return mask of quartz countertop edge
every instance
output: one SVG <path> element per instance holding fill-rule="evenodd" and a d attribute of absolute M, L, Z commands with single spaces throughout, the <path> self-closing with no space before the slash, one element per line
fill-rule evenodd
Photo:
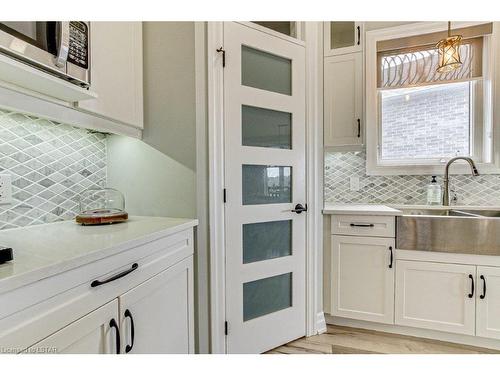
<path fill-rule="evenodd" d="M 323 214 L 333 214 L 356 215 L 363 215 L 386 216 L 397 216 L 402 214 L 402 211 L 385 205 L 371 204 L 347 204 L 325 203 L 323 211 Z"/>
<path fill-rule="evenodd" d="M 182 231 L 197 226 L 199 220 L 176 218 L 131 216 L 128 222 L 118 224 L 95 226 L 81 226 L 72 221 L 68 221 L 4 230 L 0 231 L 0 244 L 13 248 L 14 260 L 0 265 L 0 294 L 82 266 L 119 253 L 127 249 L 133 248 Z"/>

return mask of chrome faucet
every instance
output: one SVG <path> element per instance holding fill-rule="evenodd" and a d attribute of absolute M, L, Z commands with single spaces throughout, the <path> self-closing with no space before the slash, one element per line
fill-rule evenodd
<path fill-rule="evenodd" d="M 445 168 L 444 179 L 444 190 L 442 202 L 443 206 L 449 206 L 450 203 L 449 198 L 449 171 L 450 165 L 454 162 L 458 160 L 463 160 L 467 161 L 470 166 L 472 174 L 472 176 L 479 176 L 479 173 L 477 169 L 473 160 L 469 157 L 458 156 L 453 158 L 448 161 Z"/>

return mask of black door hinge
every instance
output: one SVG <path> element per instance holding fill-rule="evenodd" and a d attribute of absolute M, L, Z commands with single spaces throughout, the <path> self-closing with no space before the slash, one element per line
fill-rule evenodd
<path fill-rule="evenodd" d="M 228 323 L 229 322 L 225 321 L 224 326 L 224 332 L 227 337 L 228 334 Z"/>
<path fill-rule="evenodd" d="M 222 66 L 225 67 L 226 63 L 225 64 L 226 60 L 226 52 L 223 48 L 222 45 L 220 48 L 216 49 L 216 52 L 221 53 L 222 53 Z"/>
<path fill-rule="evenodd" d="M 224 187 L 223 192 L 223 202 L 226 203 L 226 190 Z"/>

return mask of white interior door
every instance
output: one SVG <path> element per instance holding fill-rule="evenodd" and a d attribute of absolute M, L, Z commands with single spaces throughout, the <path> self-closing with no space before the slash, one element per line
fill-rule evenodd
<path fill-rule="evenodd" d="M 225 185 L 227 190 L 227 199 L 225 207 L 226 257 L 226 316 L 228 324 L 227 353 L 259 353 L 305 335 L 305 248 L 306 212 L 298 213 L 291 212 L 299 203 L 305 207 L 305 52 L 303 46 L 237 23 L 224 23 L 224 47 L 226 51 L 226 65 L 224 72 Z"/>

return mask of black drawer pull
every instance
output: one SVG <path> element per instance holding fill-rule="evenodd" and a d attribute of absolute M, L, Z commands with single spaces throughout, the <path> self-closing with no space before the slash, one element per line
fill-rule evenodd
<path fill-rule="evenodd" d="M 357 26 L 357 45 L 360 45 L 361 31 L 361 30 L 360 26 Z"/>
<path fill-rule="evenodd" d="M 389 246 L 390 254 L 390 261 L 389 268 L 392 268 L 393 264 L 393 250 L 392 246 Z"/>
<path fill-rule="evenodd" d="M 484 276 L 482 275 L 481 274 L 480 278 L 483 282 L 483 291 L 481 295 L 480 294 L 480 299 L 484 299 L 486 295 L 486 281 Z"/>
<path fill-rule="evenodd" d="M 361 136 L 361 123 L 359 117 L 357 120 L 357 137 L 360 138 Z"/>
<path fill-rule="evenodd" d="M 110 323 L 109 324 L 110 328 L 114 328 L 116 331 L 116 354 L 120 354 L 120 333 L 118 325 L 115 319 L 111 319 Z"/>
<path fill-rule="evenodd" d="M 121 272 L 107 279 L 102 281 L 98 280 L 94 280 L 91 284 L 91 287 L 95 287 L 114 281 L 123 277 L 127 275 L 132 272 L 138 268 L 138 264 L 134 263 L 131 267 L 130 269 Z"/>
<path fill-rule="evenodd" d="M 474 280 L 472 275 L 470 274 L 469 273 L 469 277 L 471 281 L 471 293 L 468 294 L 469 299 L 470 298 L 473 298 L 475 286 L 474 288 Z"/>
<path fill-rule="evenodd" d="M 353 227 L 374 227 L 374 224 L 360 224 L 350 223 L 350 226 Z"/>
<path fill-rule="evenodd" d="M 127 343 L 125 350 L 126 353 L 129 353 L 132 349 L 134 345 L 134 339 L 135 333 L 134 322 L 133 317 L 129 309 L 127 309 L 124 314 L 124 315 L 126 318 L 130 318 L 131 326 L 131 343 L 129 346 Z"/>

